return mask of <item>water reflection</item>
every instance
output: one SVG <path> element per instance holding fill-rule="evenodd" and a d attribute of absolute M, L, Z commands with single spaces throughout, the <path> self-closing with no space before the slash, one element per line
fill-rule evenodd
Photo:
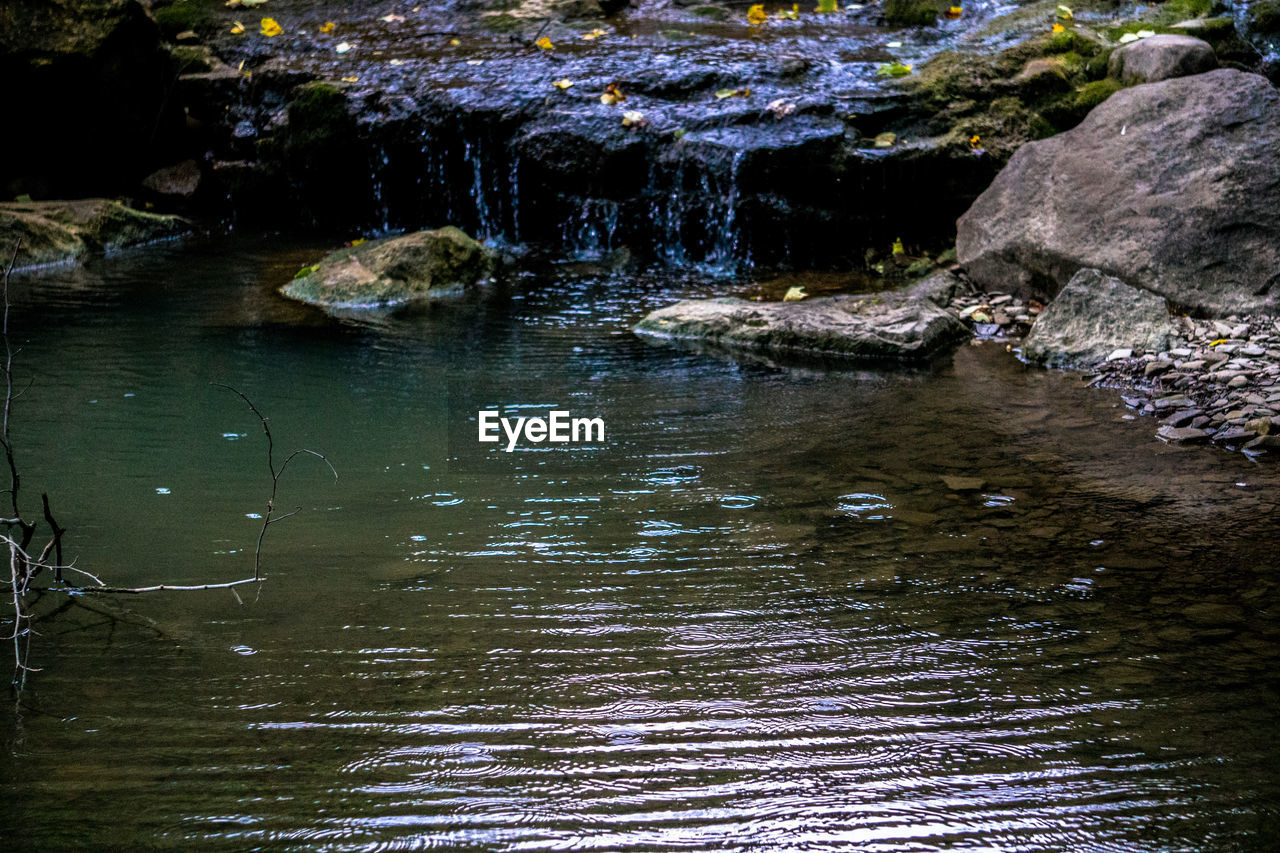
<path fill-rule="evenodd" d="M 262 507 L 261 450 L 254 431 L 202 388 L 214 376 L 255 390 L 279 436 L 329 452 L 342 473 L 340 489 L 301 469 L 286 498 L 306 511 L 272 530 L 264 587 L 243 604 L 221 595 L 83 603 L 41 623 L 39 678 L 5 721 L 4 834 L 29 849 L 159 845 L 286 849 L 774 849 L 1265 850 L 1274 842 L 1276 779 L 1275 472 L 1237 457 L 1161 446 L 1107 398 L 1058 375 L 1026 371 L 995 348 L 964 348 L 950 365 L 928 373 L 811 372 L 739 365 L 634 342 L 625 320 L 698 285 L 689 281 L 596 279 L 537 281 L 407 317 L 366 324 L 278 325 L 263 273 L 277 262 L 240 251 L 180 255 L 189 279 L 157 288 L 164 265 L 144 257 L 111 268 L 107 286 L 72 273 L 22 292 L 18 312 L 40 310 L 45 325 L 23 356 L 49 366 L 18 420 L 31 474 L 63 502 L 81 560 L 118 582 L 237 575 Z M 480 472 L 447 459 L 447 381 L 497 377 L 529 399 L 590 392 L 614 436 L 604 451 L 548 469 L 521 457 Z M 147 512 L 121 512 L 134 496 Z M 125 382 L 139 397 L 106 391 Z"/>

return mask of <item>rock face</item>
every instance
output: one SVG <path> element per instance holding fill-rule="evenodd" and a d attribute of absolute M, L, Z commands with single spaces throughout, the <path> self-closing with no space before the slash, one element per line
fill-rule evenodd
<path fill-rule="evenodd" d="M 724 348 L 755 350 L 774 355 L 837 357 L 870 360 L 922 361 L 940 355 L 969 334 L 961 321 L 928 300 L 905 292 L 867 295 L 840 295 L 796 302 L 758 303 L 731 297 L 700 300 L 686 300 L 650 313 L 634 329 L 640 335 L 700 342 Z"/>
<path fill-rule="evenodd" d="M 55 4 L 38 0 L 6 0 L 0 6 L 0 71 L 6 86 L 6 156 L 0 160 L 0 189 L 8 198 L 23 192 L 46 197 L 82 196 L 88 193 L 109 194 L 128 189 L 172 147 L 185 127 L 180 103 L 169 96 L 173 81 L 173 62 L 161 42 L 161 29 L 137 0 L 67 0 Z"/>
<path fill-rule="evenodd" d="M 365 308 L 388 307 L 422 299 L 443 290 L 454 289 L 474 284 L 493 270 L 496 259 L 494 253 L 455 227 L 450 226 L 367 243 L 332 253 L 312 267 L 306 268 L 281 290 L 286 296 L 327 308 Z"/>
<path fill-rule="evenodd" d="M 19 268 L 80 261 L 88 255 L 176 237 L 190 230 L 190 223 L 179 217 L 138 211 L 111 200 L 88 199 L 76 201 L 0 204 L 0 250 L 6 261 L 18 239 L 23 241 L 14 266 Z"/>
<path fill-rule="evenodd" d="M 1056 366 L 1088 367 L 1106 360 L 1108 355 L 1118 350 L 1130 350 L 1132 354 L 1168 351 L 1175 334 L 1165 299 L 1148 292 L 1136 289 L 1095 269 L 1083 269 L 1077 273 L 1036 320 L 1023 344 L 1023 354 L 1029 360 Z"/>
<path fill-rule="evenodd" d="M 1166 34 L 1160 34 L 1133 42 L 1121 47 L 1112 53 L 1108 62 L 1108 75 L 1127 85 L 1149 83 L 1208 72 L 1218 68 L 1217 58 L 1211 46 L 1203 40 L 1189 36 Z"/>
<path fill-rule="evenodd" d="M 1165 297 L 1173 306 L 1210 314 L 1276 312 L 1280 307 L 1280 93 L 1262 76 L 1227 69 L 1124 89 L 1094 109 L 1078 127 L 1059 136 L 1025 145 L 958 222 L 958 260 L 979 285 L 992 290 L 1016 289 L 1042 299 L 1053 294 L 1081 268 L 1096 268 Z"/>

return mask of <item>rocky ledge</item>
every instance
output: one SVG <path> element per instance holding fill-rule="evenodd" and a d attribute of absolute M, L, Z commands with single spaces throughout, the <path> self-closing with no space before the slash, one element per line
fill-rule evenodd
<path fill-rule="evenodd" d="M 119 202 L 105 199 L 85 199 L 72 201 L 26 202 L 0 203 L 0 243 L 7 255 L 21 240 L 21 246 L 15 258 L 15 269 L 81 262 L 90 255 L 177 237 L 189 231 L 190 223 L 180 217 L 135 210 Z"/>
<path fill-rule="evenodd" d="M 760 303 L 732 297 L 697 300 L 686 300 L 650 313 L 634 328 L 637 334 L 664 339 L 690 341 L 730 350 L 746 350 L 793 358 L 842 358 L 877 361 L 926 361 L 946 352 L 968 334 L 963 323 L 918 290 L 862 295 L 841 295 L 790 302 Z"/>

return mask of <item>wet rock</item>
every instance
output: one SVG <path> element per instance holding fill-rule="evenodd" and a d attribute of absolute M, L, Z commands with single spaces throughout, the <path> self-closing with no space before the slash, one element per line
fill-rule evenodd
<path fill-rule="evenodd" d="M 172 152 L 184 128 L 181 106 L 169 96 L 174 62 L 164 47 L 159 27 L 138 0 L 67 0 L 53 4 L 42 0 L 8 0 L 0 5 L 0 73 L 5 85 L 6 154 L 0 161 L 0 190 L 6 197 L 26 192 L 37 197 L 80 196 L 90 193 L 107 194 L 131 190 L 142 176 L 164 162 L 173 162 Z"/>
<path fill-rule="evenodd" d="M 1211 46 L 1201 39 L 1183 35 L 1159 34 L 1122 46 L 1111 54 L 1108 63 L 1108 74 L 1127 86 L 1158 81 L 1208 72 L 1218 67 L 1217 58 Z"/>
<path fill-rule="evenodd" d="M 190 200 L 195 194 L 201 181 L 201 172 L 197 161 L 189 159 L 175 165 L 158 170 L 145 178 L 142 182 L 143 187 L 159 197 L 177 201 Z"/>
<path fill-rule="evenodd" d="M 1077 273 L 1037 319 L 1023 345 L 1023 354 L 1029 360 L 1054 366 L 1091 366 L 1102 362 L 1131 356 L 1130 349 L 1156 353 L 1167 348 L 1174 334 L 1165 299 L 1129 286 L 1122 281 L 1093 269 L 1085 269 Z"/>
<path fill-rule="evenodd" d="M 282 288 L 284 295 L 322 307 L 342 309 L 388 307 L 424 299 L 442 292 L 473 285 L 492 272 L 496 263 L 495 254 L 457 228 L 445 227 L 366 243 L 329 254 L 313 267 L 306 268 L 292 281 Z"/>
<path fill-rule="evenodd" d="M 969 334 L 961 321 L 929 301 L 898 292 L 867 295 L 841 295 L 794 302 L 762 303 L 733 298 L 686 300 L 650 313 L 634 329 L 639 334 L 658 338 L 694 341 L 731 349 L 757 350 L 784 356 L 923 361 L 944 353 Z"/>
<path fill-rule="evenodd" d="M 965 492 L 978 491 L 984 488 L 986 484 L 983 478 L 950 475 L 946 475 L 941 478 L 948 489 L 958 492 Z"/>
<path fill-rule="evenodd" d="M 1218 316 L 1235 311 L 1275 313 L 1280 307 L 1280 94 L 1264 77 L 1222 68 L 1212 72 L 1124 89 L 1094 109 L 1078 127 L 1052 138 L 1025 144 L 959 221 L 957 247 L 960 262 L 978 286 L 1009 288 L 1030 296 L 1052 295 L 1082 268 L 1094 267 L 1185 307 Z"/>
<path fill-rule="evenodd" d="M 1161 426 L 1157 433 L 1157 437 L 1167 442 L 1181 444 L 1195 444 L 1207 442 L 1211 434 L 1204 430 L 1192 427 L 1183 427 Z"/>
<path fill-rule="evenodd" d="M 190 230 L 190 223 L 179 217 L 135 210 L 115 201 L 103 199 L 22 203 L 0 203 L 0 244 L 11 248 L 20 237 L 23 243 L 14 265 L 19 268 L 81 261 L 89 255 L 177 237 Z"/>

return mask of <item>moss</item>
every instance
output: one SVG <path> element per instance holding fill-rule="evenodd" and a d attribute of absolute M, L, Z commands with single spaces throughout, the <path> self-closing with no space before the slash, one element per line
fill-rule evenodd
<path fill-rule="evenodd" d="M 347 109 L 346 99 L 339 88 L 329 83 L 313 82 L 300 87 L 288 107 L 290 145 L 294 146 L 318 143 L 344 133 L 353 123 Z"/>
<path fill-rule="evenodd" d="M 1256 3 L 1251 7 L 1249 18 L 1250 29 L 1255 32 L 1268 34 L 1280 32 L 1280 0 L 1267 0 L 1267 2 Z"/>
<path fill-rule="evenodd" d="M 1110 49 L 1101 51 L 1090 58 L 1086 63 L 1083 69 L 1084 76 L 1089 80 L 1100 80 L 1107 77 L 1110 57 L 1113 51 Z"/>
<path fill-rule="evenodd" d="M 1044 118 L 1060 131 L 1074 127 L 1095 107 L 1104 101 L 1122 87 L 1118 81 L 1110 78 L 1087 83 L 1077 88 L 1072 92 L 1043 106 L 1041 112 Z"/>
<path fill-rule="evenodd" d="M 1044 53 L 1049 54 L 1057 54 L 1072 53 L 1086 57 L 1095 55 L 1101 48 L 1096 42 L 1088 38 L 1075 29 L 1065 29 L 1061 32 L 1053 33 L 1044 44 Z"/>
<path fill-rule="evenodd" d="M 712 5 L 696 6 L 688 11 L 693 15 L 720 21 L 728 20 L 731 15 L 728 9 L 720 6 Z"/>
<path fill-rule="evenodd" d="M 211 53 L 208 48 L 202 46 L 184 45 L 178 45 L 171 48 L 171 53 L 174 58 L 179 74 L 205 73 L 211 71 L 213 67 Z"/>
<path fill-rule="evenodd" d="M 152 14 L 164 35 L 171 39 L 181 32 L 206 28 L 212 24 L 212 18 L 207 9 L 187 0 L 177 0 L 177 2 L 153 10 Z"/>
<path fill-rule="evenodd" d="M 892 26 L 930 26 L 936 22 L 938 15 L 938 8 L 936 0 L 885 0 L 883 7 L 883 14 L 886 22 Z"/>

